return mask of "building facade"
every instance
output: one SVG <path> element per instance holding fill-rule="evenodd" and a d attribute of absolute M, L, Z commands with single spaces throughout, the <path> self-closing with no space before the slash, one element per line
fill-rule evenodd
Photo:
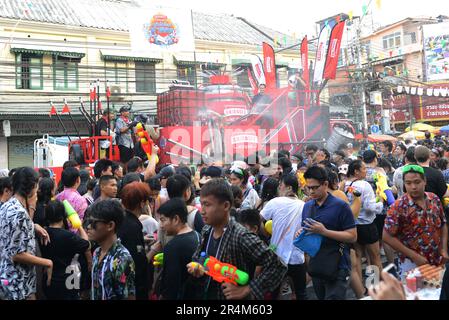
<path fill-rule="evenodd" d="M 0 82 L 0 167 L 14 167 L 33 164 L 33 142 L 45 134 L 60 136 L 67 133 L 55 117 L 49 118 L 50 102 L 54 103 L 60 114 L 65 99 L 71 111 L 71 117 L 66 114 L 60 116 L 70 136 L 88 135 L 88 124 L 79 109 L 81 99 L 89 110 L 89 93 L 92 83 L 99 79 L 102 107 L 106 108 L 105 89 L 107 80 L 112 92 L 110 108 L 117 111 L 121 105 L 132 104 L 134 112 L 155 115 L 157 95 L 167 90 L 173 80 L 182 80 L 198 86 L 207 81 L 207 74 L 225 72 L 234 73 L 233 81 L 251 92 L 246 69 L 250 68 L 250 54 L 261 54 L 262 41 L 269 42 L 276 50 L 301 42 L 299 40 L 268 28 L 250 22 L 245 19 L 228 15 L 212 15 L 191 11 L 194 36 L 195 52 L 134 54 L 131 48 L 131 40 L 125 12 L 131 7 L 139 6 L 133 1 L 93 0 L 72 1 L 68 0 L 27 1 L 28 6 L 19 0 L 3 1 L 0 12 L 0 67 L 2 71 Z M 286 86 L 289 75 L 299 69 L 300 61 L 298 49 L 291 49 L 275 55 L 279 86 Z"/>

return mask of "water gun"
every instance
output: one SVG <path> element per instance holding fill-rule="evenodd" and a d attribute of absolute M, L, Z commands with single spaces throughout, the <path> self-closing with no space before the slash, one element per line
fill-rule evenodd
<path fill-rule="evenodd" d="M 376 173 L 375 175 L 374 173 L 374 181 L 376 182 L 377 188 L 376 192 L 377 196 L 382 198 L 386 201 L 388 206 L 390 206 L 394 204 L 395 203 L 395 199 L 393 193 L 391 189 L 388 185 L 386 176 L 380 173 Z"/>
<path fill-rule="evenodd" d="M 68 220 L 70 221 L 72 228 L 76 229 L 80 229 L 82 224 L 78 214 L 72 206 L 67 200 L 64 200 L 63 203 L 65 210 L 67 214 Z"/>
<path fill-rule="evenodd" d="M 163 266 L 163 264 L 164 254 L 162 253 L 158 253 L 160 254 L 155 255 L 153 259 L 153 265 L 156 266 Z"/>
<path fill-rule="evenodd" d="M 297 173 L 297 177 L 299 184 L 299 185 L 301 189 L 305 187 L 306 185 L 306 181 L 304 177 L 304 173 L 303 172 L 299 172 Z"/>
<path fill-rule="evenodd" d="M 449 198 L 445 198 L 444 197 L 443 202 L 444 207 L 448 207 L 449 205 Z M 449 190 L 449 183 L 447 186 Z"/>
<path fill-rule="evenodd" d="M 220 283 L 231 283 L 235 285 L 239 285 L 244 286 L 249 282 L 249 275 L 245 272 L 237 269 L 235 266 L 221 262 L 214 257 L 210 257 L 205 260 L 203 267 L 197 262 L 193 262 L 189 265 L 193 268 L 203 268 L 206 274 L 211 277 L 216 281 Z"/>
<path fill-rule="evenodd" d="M 136 126 L 137 131 L 136 132 L 137 136 L 139 137 L 142 148 L 146 154 L 149 160 L 151 159 L 154 142 L 153 141 L 146 130 L 145 129 L 143 124 L 139 122 Z M 157 162 L 158 164 L 159 160 L 157 157 L 156 164 Z"/>
<path fill-rule="evenodd" d="M 274 221 L 270 220 L 266 222 L 265 225 L 265 231 L 270 235 L 272 235 L 272 232 L 273 222 Z"/>

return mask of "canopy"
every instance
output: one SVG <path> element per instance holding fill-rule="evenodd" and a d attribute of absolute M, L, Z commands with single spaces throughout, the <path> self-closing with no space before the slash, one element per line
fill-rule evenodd
<path fill-rule="evenodd" d="M 368 137 L 368 141 L 371 142 L 375 143 L 376 142 L 380 142 L 387 141 L 396 142 L 398 139 L 392 136 L 386 135 L 369 135 Z"/>
<path fill-rule="evenodd" d="M 410 132 L 411 130 L 416 131 L 421 131 L 425 132 L 426 131 L 433 132 L 435 129 L 436 128 L 432 126 L 424 123 L 417 123 L 413 125 L 412 128 L 408 127 L 409 128 L 406 128 L 405 132 Z"/>

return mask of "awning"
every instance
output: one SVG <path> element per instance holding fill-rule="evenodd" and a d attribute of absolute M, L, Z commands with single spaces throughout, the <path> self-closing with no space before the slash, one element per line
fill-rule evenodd
<path fill-rule="evenodd" d="M 54 46 L 31 44 L 12 44 L 10 52 L 15 53 L 27 53 L 41 55 L 54 55 L 61 56 L 69 58 L 83 58 L 85 55 L 84 51 L 78 48 L 74 48 L 67 46 L 57 45 L 59 46 Z"/>
<path fill-rule="evenodd" d="M 136 54 L 130 51 L 122 50 L 100 50 L 102 59 L 105 61 L 129 61 L 144 62 L 159 63 L 163 61 L 162 57 L 158 57 L 155 55 L 147 56 L 149 55 L 140 54 Z"/>
<path fill-rule="evenodd" d="M 222 56 L 216 54 L 200 53 L 201 52 L 194 54 L 183 55 L 179 55 L 173 56 L 173 60 L 175 65 L 180 66 L 209 65 L 217 67 L 222 67 L 227 65 L 223 61 Z"/>
<path fill-rule="evenodd" d="M 384 59 L 380 60 L 373 61 L 372 64 L 374 66 L 379 65 L 383 65 L 390 64 L 394 62 L 400 62 L 404 60 L 404 56 L 402 55 L 400 56 L 398 56 Z"/>
<path fill-rule="evenodd" d="M 248 59 L 232 59 L 232 65 L 243 65 L 248 66 L 246 65 L 251 65 L 251 61 Z"/>

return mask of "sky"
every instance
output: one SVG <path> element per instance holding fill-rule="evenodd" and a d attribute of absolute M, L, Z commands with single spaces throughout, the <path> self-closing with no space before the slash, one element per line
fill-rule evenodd
<path fill-rule="evenodd" d="M 164 0 L 165 5 L 187 8 L 206 13 L 225 13 L 243 17 L 254 22 L 291 35 L 315 35 L 315 22 L 340 13 L 347 13 L 352 10 L 355 16 L 362 14 L 362 6 L 368 4 L 370 0 L 287 0 L 219 0 Z M 383 25 L 408 17 L 427 16 L 449 15 L 449 7 L 446 0 L 381 0 L 381 10 L 376 9 L 376 0 L 372 0 L 373 20 Z"/>

